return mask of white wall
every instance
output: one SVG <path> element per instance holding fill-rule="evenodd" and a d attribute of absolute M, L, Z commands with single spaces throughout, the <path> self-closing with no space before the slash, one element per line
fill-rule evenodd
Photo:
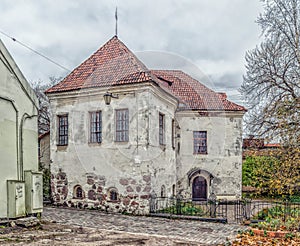
<path fill-rule="evenodd" d="M 166 186 L 168 192 L 171 192 L 172 185 L 176 183 L 175 153 L 171 144 L 171 124 L 176 106 L 176 100 L 162 92 L 152 84 L 118 88 L 113 94 L 119 94 L 119 99 L 113 99 L 110 107 L 104 104 L 103 95 L 106 91 L 82 91 L 76 94 L 66 93 L 55 95 L 49 94 L 53 119 L 51 125 L 51 171 L 54 175 L 52 181 L 53 192 L 56 202 L 61 203 L 65 202 L 69 204 L 80 202 L 87 204 L 94 203 L 87 195 L 89 190 L 102 190 L 98 194 L 106 196 L 109 188 L 115 187 L 123 197 L 136 196 L 136 200 L 140 200 L 141 196 L 146 197 L 152 192 L 159 194 L 162 185 Z M 123 143 L 115 142 L 115 109 L 129 108 L 129 142 Z M 102 144 L 89 143 L 89 112 L 102 110 Z M 69 129 L 69 146 L 57 146 L 57 115 L 68 113 Z M 159 111 L 165 115 L 165 125 L 166 147 L 159 146 L 158 137 L 158 119 Z M 73 200 L 73 187 L 79 184 L 85 190 L 86 198 L 82 201 Z M 65 173 L 66 177 L 65 185 L 60 184 L 60 178 L 55 178 L 58 173 Z M 139 201 L 144 207 L 147 202 Z"/>
<path fill-rule="evenodd" d="M 242 160 L 242 113 L 229 113 L 221 112 L 209 117 L 200 116 L 197 112 L 179 112 L 176 117 L 180 128 L 180 151 L 178 161 L 178 174 L 179 189 L 184 190 L 183 194 L 187 197 L 191 197 L 192 186 L 188 179 L 188 173 L 198 169 L 206 171 L 214 177 L 211 183 L 211 186 L 208 191 L 208 197 L 212 191 L 220 198 L 224 198 L 233 199 L 241 196 Z M 207 131 L 207 141 L 208 149 L 207 154 L 193 154 L 193 131 Z M 209 185 L 209 179 L 206 172 L 201 173 L 207 180 Z"/>
<path fill-rule="evenodd" d="M 37 109 L 38 101 L 29 85 L 16 65 L 1 41 L 0 42 L 0 128 L 0 164 L 1 168 L 0 177 L 0 191 L 1 195 L 0 204 L 0 218 L 7 217 L 7 195 L 6 180 L 22 180 L 22 170 L 38 170 L 38 157 L 37 153 L 38 149 L 37 126 Z"/>

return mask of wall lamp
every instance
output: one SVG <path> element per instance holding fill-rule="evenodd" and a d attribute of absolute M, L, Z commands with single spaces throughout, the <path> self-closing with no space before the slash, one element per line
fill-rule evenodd
<path fill-rule="evenodd" d="M 107 92 L 103 95 L 104 99 L 106 105 L 110 105 L 112 97 L 113 98 L 119 99 L 117 98 L 119 98 L 118 95 L 114 95 L 111 93 Z"/>

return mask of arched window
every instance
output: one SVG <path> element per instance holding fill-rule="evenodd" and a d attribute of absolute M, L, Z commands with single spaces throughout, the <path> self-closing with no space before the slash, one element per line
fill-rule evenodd
<path fill-rule="evenodd" d="M 76 198 L 80 199 L 84 198 L 84 193 L 81 186 L 80 185 L 76 185 L 74 188 L 74 190 L 73 194 L 74 198 Z"/>
<path fill-rule="evenodd" d="M 166 197 L 166 190 L 165 185 L 162 185 L 161 188 L 161 197 Z"/>
<path fill-rule="evenodd" d="M 118 192 L 116 188 L 113 188 L 109 189 L 109 199 L 112 201 L 117 201 L 118 199 Z"/>

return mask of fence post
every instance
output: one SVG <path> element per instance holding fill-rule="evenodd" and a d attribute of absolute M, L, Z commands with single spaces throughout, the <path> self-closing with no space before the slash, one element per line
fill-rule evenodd
<path fill-rule="evenodd" d="M 150 196 L 150 213 L 154 213 L 156 210 L 156 202 L 157 202 L 156 200 L 157 198 L 155 193 L 151 193 Z"/>
<path fill-rule="evenodd" d="M 177 198 L 176 201 L 176 214 L 180 215 L 181 213 L 181 202 L 179 198 Z"/>
<path fill-rule="evenodd" d="M 288 202 L 288 200 L 285 201 L 284 216 L 284 222 L 286 222 L 286 221 L 290 215 L 290 210 L 291 212 L 290 207 L 289 205 L 291 204 Z"/>
<path fill-rule="evenodd" d="M 245 204 L 245 218 L 246 220 L 250 220 L 251 216 L 251 201 L 250 199 L 246 199 L 244 200 Z"/>
<path fill-rule="evenodd" d="M 178 194 L 176 197 L 176 214 L 181 215 L 181 203 L 182 197 Z"/>
<path fill-rule="evenodd" d="M 212 218 L 216 218 L 216 211 L 217 205 L 216 196 L 213 192 L 210 196 L 208 201 L 210 205 L 210 217 Z"/>

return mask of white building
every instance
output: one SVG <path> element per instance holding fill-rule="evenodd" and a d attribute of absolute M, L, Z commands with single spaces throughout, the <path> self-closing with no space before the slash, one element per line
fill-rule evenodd
<path fill-rule="evenodd" d="M 46 92 L 50 100 L 52 116 L 50 143 L 51 152 L 52 193 L 55 203 L 71 206 L 96 207 L 108 210 L 147 213 L 150 195 L 165 196 L 179 195 L 196 200 L 206 199 L 213 193 L 219 198 L 235 199 L 241 196 L 242 144 L 242 117 L 246 109 L 227 100 L 226 94 L 214 92 L 181 71 L 167 70 L 150 70 L 115 36 L 85 61 L 71 72 L 66 78 Z M 111 101 L 110 105 L 106 105 L 103 99 L 105 93 Z"/>
<path fill-rule="evenodd" d="M 0 41 L 0 136 L 0 164 L 1 168 L 0 177 L 0 191 L 1 195 L 0 204 L 0 218 L 11 218 L 20 217 L 28 214 L 41 212 L 43 204 L 42 195 L 42 175 L 38 172 L 38 132 L 37 125 L 38 101 L 34 93 L 2 42 Z"/>

